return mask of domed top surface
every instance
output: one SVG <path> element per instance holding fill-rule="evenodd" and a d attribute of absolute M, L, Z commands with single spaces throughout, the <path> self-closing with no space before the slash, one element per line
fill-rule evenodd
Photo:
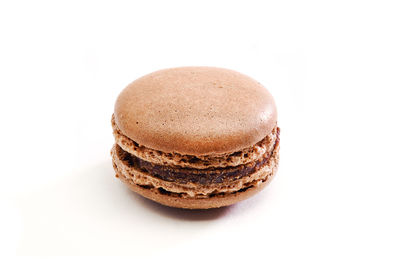
<path fill-rule="evenodd" d="M 272 96 L 262 85 L 249 77 L 231 70 L 212 67 L 182 67 L 157 71 L 140 78 L 128 85 L 121 93 L 116 101 L 114 113 L 116 122 L 122 133 L 140 145 L 165 152 L 195 155 L 208 155 L 235 152 L 254 145 L 270 133 L 276 124 L 277 116 L 276 107 Z"/>

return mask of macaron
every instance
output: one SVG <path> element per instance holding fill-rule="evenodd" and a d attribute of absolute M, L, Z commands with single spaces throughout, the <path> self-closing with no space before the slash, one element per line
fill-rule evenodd
<path fill-rule="evenodd" d="M 111 151 L 113 166 L 117 177 L 136 193 L 156 202 L 171 207 L 194 209 L 203 209 L 224 207 L 246 199 L 259 192 L 269 183 L 276 173 L 279 161 L 280 132 L 277 123 L 277 111 L 273 97 L 260 83 L 247 76 L 232 70 L 213 67 L 181 67 L 157 71 L 144 76 L 131 83 L 121 92 L 116 101 L 112 118 L 112 125 L 115 143 Z"/>

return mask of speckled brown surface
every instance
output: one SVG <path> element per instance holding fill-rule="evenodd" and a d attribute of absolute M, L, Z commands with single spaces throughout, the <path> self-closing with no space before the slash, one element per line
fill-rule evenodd
<path fill-rule="evenodd" d="M 114 113 L 116 122 L 122 133 L 140 145 L 165 152 L 195 155 L 206 155 L 233 152 L 252 146 L 260 141 L 269 134 L 276 125 L 276 119 L 277 115 L 274 101 L 271 95 L 261 84 L 247 76 L 231 70 L 211 67 L 184 67 L 161 70 L 150 74 L 138 79 L 126 87 L 116 100 Z"/>

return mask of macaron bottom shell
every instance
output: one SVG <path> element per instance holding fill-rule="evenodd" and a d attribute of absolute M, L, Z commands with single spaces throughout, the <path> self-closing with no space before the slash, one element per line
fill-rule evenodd
<path fill-rule="evenodd" d="M 114 146 L 111 152 L 113 159 L 113 166 L 117 177 L 129 187 L 133 191 L 149 199 L 164 205 L 177 208 L 196 209 L 204 209 L 224 207 L 246 199 L 252 196 L 260 191 L 269 183 L 276 173 L 279 162 L 279 142 L 271 155 L 265 170 L 269 172 L 263 174 L 263 176 L 245 184 L 239 180 L 236 181 L 237 187 L 230 191 L 226 191 L 221 185 L 221 191 L 214 192 L 208 195 L 203 195 L 192 197 L 185 193 L 173 192 L 174 188 L 169 191 L 165 187 L 155 186 L 155 184 L 149 184 L 143 185 L 139 179 L 142 177 L 141 171 L 131 170 L 130 173 L 125 173 L 128 168 L 121 159 Z M 196 188 L 194 188 L 193 192 L 196 192 Z"/>
<path fill-rule="evenodd" d="M 173 194 L 167 191 L 161 190 L 158 188 L 146 188 L 136 184 L 130 180 L 116 172 L 116 176 L 123 182 L 133 191 L 148 199 L 163 205 L 171 207 L 189 209 L 205 209 L 218 208 L 228 206 L 249 198 L 260 191 L 265 188 L 275 175 L 272 175 L 258 182 L 257 186 L 253 186 L 249 188 L 243 189 L 233 193 L 220 194 L 212 197 L 204 198 L 185 198 L 173 195 Z"/>

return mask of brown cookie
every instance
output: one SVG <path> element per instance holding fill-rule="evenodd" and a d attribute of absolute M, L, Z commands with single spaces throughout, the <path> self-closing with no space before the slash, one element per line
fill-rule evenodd
<path fill-rule="evenodd" d="M 112 123 L 116 143 L 112 150 L 113 163 L 116 175 L 134 191 L 152 200 L 168 206 L 195 209 L 213 208 L 229 205 L 249 197 L 263 188 L 275 174 L 279 160 L 279 132 L 276 109 L 273 98 L 262 85 L 250 78 L 237 72 L 225 69 L 210 67 L 183 67 L 158 71 L 145 76 L 133 82 L 121 93 L 116 102 Z"/>

